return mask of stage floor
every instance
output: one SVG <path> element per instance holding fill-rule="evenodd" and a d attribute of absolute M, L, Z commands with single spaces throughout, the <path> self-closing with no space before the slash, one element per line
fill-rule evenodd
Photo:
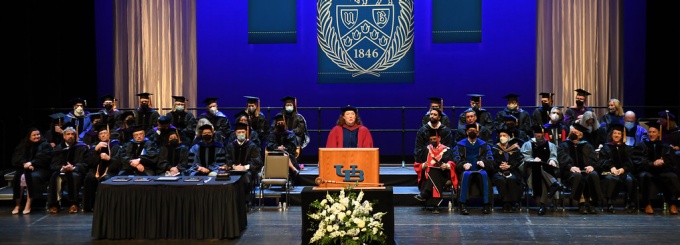
<path fill-rule="evenodd" d="M 472 210 L 470 215 L 466 216 L 444 210 L 439 214 L 433 214 L 418 207 L 395 207 L 395 244 L 524 244 L 529 243 L 544 244 L 673 244 L 677 239 L 677 232 L 680 227 L 680 216 L 663 214 L 659 209 L 655 215 L 618 213 L 610 214 L 582 215 L 573 210 L 550 212 L 544 216 L 537 216 L 535 210 L 519 213 L 503 213 L 498 210 L 491 214 L 485 215 L 478 210 Z M 50 215 L 41 210 L 36 210 L 30 215 L 11 215 L 12 204 L 4 202 L 0 209 L 0 217 L 2 244 L 183 244 L 301 244 L 301 210 L 299 206 L 291 206 L 288 211 L 280 211 L 276 208 L 255 209 L 248 214 L 248 226 L 240 238 L 227 240 L 92 240 L 91 235 L 92 213 L 69 214 L 66 210 Z"/>

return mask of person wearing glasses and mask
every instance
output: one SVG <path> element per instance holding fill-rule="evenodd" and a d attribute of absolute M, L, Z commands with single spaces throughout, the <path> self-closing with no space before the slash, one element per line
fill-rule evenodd
<path fill-rule="evenodd" d="M 225 139 L 227 139 L 232 132 L 231 125 L 229 120 L 226 115 L 219 110 L 217 101 L 219 99 L 214 97 L 210 97 L 203 100 L 203 102 L 206 106 L 206 111 L 197 116 L 198 120 L 205 118 L 213 125 L 215 135 L 214 140 L 219 142 L 223 144 Z M 195 136 L 200 138 L 200 135 Z"/>
<path fill-rule="evenodd" d="M 172 96 L 174 101 L 173 105 L 172 110 L 165 115 L 171 119 L 171 125 L 177 128 L 182 144 L 186 145 L 188 146 L 195 137 L 195 133 L 197 122 L 197 120 L 194 114 L 186 108 L 186 103 L 188 100 L 183 96 Z"/>

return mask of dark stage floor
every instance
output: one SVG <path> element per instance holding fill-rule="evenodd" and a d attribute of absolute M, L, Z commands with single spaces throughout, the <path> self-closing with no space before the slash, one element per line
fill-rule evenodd
<path fill-rule="evenodd" d="M 655 215 L 618 213 L 612 214 L 580 215 L 573 210 L 550 212 L 544 216 L 538 216 L 535 211 L 516 213 L 503 213 L 498 210 L 491 214 L 485 215 L 478 210 L 473 210 L 471 215 L 463 216 L 445 209 L 439 214 L 433 214 L 416 206 L 410 207 L 395 207 L 395 244 L 524 244 L 528 243 L 541 244 L 677 244 L 680 216 L 664 214 L 659 209 Z M 248 227 L 237 240 L 94 240 L 90 237 L 92 218 L 92 213 L 70 214 L 64 210 L 56 214 L 50 214 L 36 210 L 30 215 L 12 215 L 11 210 L 14 206 L 10 203 L 3 203 L 0 209 L 0 230 L 1 244 L 301 244 L 301 206 L 293 206 L 287 211 L 280 211 L 275 207 L 270 206 L 260 210 L 255 210 L 248 214 Z"/>

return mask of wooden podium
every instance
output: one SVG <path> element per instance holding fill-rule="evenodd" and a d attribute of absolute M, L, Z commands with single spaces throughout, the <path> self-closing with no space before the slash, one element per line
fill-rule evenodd
<path fill-rule="evenodd" d="M 341 188 L 356 184 L 358 188 L 377 187 L 383 186 L 379 181 L 379 148 L 319 148 L 319 176 L 315 181 L 318 186 L 324 188 Z"/>

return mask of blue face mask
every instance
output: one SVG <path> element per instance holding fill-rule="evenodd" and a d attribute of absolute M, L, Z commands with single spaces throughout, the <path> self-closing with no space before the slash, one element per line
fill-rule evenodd
<path fill-rule="evenodd" d="M 293 112 L 294 108 L 293 106 L 285 106 L 285 110 L 289 113 Z"/>
<path fill-rule="evenodd" d="M 244 134 L 237 134 L 237 137 L 238 141 L 242 141 L 241 142 L 245 140 L 246 139 L 246 135 Z"/>
<path fill-rule="evenodd" d="M 631 130 L 635 125 L 635 123 L 633 122 L 625 122 L 624 125 L 626 129 Z"/>

